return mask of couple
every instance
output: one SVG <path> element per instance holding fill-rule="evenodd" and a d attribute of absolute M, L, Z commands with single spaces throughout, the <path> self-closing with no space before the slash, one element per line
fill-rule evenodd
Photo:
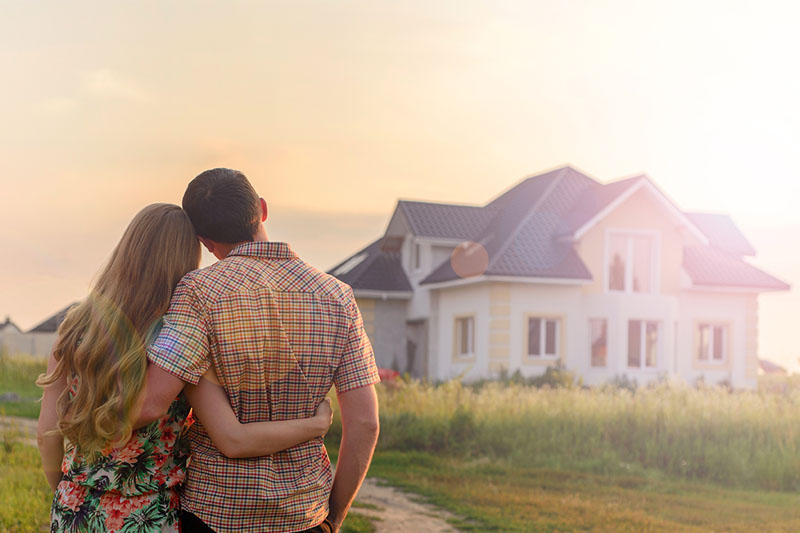
<path fill-rule="evenodd" d="M 372 350 L 350 287 L 302 262 L 287 244 L 269 241 L 266 232 L 267 206 L 240 171 L 214 168 L 198 175 L 186 188 L 182 208 L 167 204 L 151 204 L 134 217 L 86 300 L 70 311 L 62 325 L 45 374 L 38 382 L 44 389 L 37 436 L 45 474 L 55 493 L 51 511 L 51 531 L 102 531 L 337 532 L 367 471 L 378 435 L 378 405 L 373 385 L 379 380 Z M 336 388 L 343 433 L 334 477 L 322 439 L 331 422 L 331 409 L 325 397 L 333 384 Z M 221 261 L 199 271 L 200 242 Z"/>

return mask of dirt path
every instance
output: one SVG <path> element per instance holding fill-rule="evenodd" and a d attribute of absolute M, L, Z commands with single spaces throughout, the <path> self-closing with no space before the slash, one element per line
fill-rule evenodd
<path fill-rule="evenodd" d="M 6 416 L 0 416 L 0 433 L 9 433 L 17 437 L 22 441 L 29 445 L 36 446 L 37 420 L 20 417 Z"/>
<path fill-rule="evenodd" d="M 447 523 L 446 519 L 454 516 L 447 512 L 430 505 L 415 501 L 405 493 L 391 487 L 380 485 L 380 481 L 373 478 L 367 478 L 356 498 L 356 502 L 369 507 L 357 506 L 352 509 L 353 512 L 378 519 L 375 524 L 377 533 L 441 533 L 458 531 Z"/>
<path fill-rule="evenodd" d="M 367 478 L 356 498 L 359 505 L 353 508 L 353 512 L 376 519 L 376 533 L 447 533 L 457 531 L 445 521 L 453 515 L 433 506 L 416 501 L 407 494 L 391 487 L 381 485 L 379 479 Z M 10 432 L 27 444 L 36 446 L 36 437 L 37 421 L 23 417 L 2 416 L 0 420 L 0 433 Z"/>

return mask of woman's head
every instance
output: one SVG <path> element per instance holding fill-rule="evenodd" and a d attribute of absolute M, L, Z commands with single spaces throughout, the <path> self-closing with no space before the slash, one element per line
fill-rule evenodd
<path fill-rule="evenodd" d="M 78 389 L 71 401 L 64 395 L 60 400 L 60 429 L 67 438 L 87 452 L 99 451 L 111 442 L 126 440 L 132 432 L 132 409 L 143 386 L 146 368 L 146 345 L 160 319 L 167 309 L 172 292 L 183 275 L 199 266 L 200 247 L 188 216 L 180 207 L 169 204 L 152 204 L 141 210 L 130 223 L 97 279 L 87 299 L 70 311 L 60 328 L 54 353 L 59 362 L 53 373 L 39 380 L 41 385 L 52 383 L 62 375 L 77 375 Z"/>

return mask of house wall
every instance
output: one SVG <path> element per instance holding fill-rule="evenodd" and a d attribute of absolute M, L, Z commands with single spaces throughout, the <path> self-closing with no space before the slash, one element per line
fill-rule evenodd
<path fill-rule="evenodd" d="M 757 295 L 752 293 L 694 292 L 685 292 L 680 299 L 681 314 L 679 322 L 679 343 L 677 351 L 678 373 L 691 383 L 702 377 L 706 383 L 717 383 L 726 381 L 736 388 L 755 388 L 757 384 L 758 355 L 757 350 Z M 697 361 L 696 331 L 698 322 L 709 321 L 729 325 L 728 345 L 729 349 L 724 364 L 710 364 Z"/>
<path fill-rule="evenodd" d="M 364 320 L 365 329 L 372 345 L 375 356 L 377 366 L 381 368 L 389 368 L 401 371 L 406 371 L 406 344 L 405 329 L 407 305 L 407 300 L 390 299 L 384 300 L 372 298 L 356 298 L 357 304 Z"/>
<path fill-rule="evenodd" d="M 651 192 L 644 188 L 639 190 L 585 233 L 576 245 L 576 250 L 592 275 L 592 282 L 584 287 L 584 291 L 588 294 L 606 293 L 607 283 L 605 271 L 606 265 L 606 235 L 609 230 L 630 230 L 638 232 L 654 232 L 657 236 L 656 240 L 659 247 L 659 255 L 656 290 L 662 295 L 677 296 L 681 288 L 681 275 L 683 252 L 683 247 L 687 245 L 699 244 L 699 241 L 680 226 L 661 201 L 654 198 Z"/>
<path fill-rule="evenodd" d="M 586 294 L 581 286 L 514 283 L 482 283 L 470 285 L 433 290 L 430 349 L 430 377 L 437 380 L 461 378 L 467 381 L 496 377 L 504 372 L 511 374 L 518 370 L 526 377 L 540 375 L 550 366 L 562 362 L 565 367 L 574 372 L 588 385 L 601 385 L 622 375 L 642 385 L 667 377 L 675 377 L 694 384 L 701 377 L 707 383 L 730 382 L 735 388 L 750 388 L 756 386 L 757 360 L 757 295 L 741 293 L 699 293 L 682 291 L 679 296 L 615 294 Z M 630 320 L 656 321 L 659 325 L 659 349 L 656 368 L 629 368 L 628 363 L 628 329 Z M 724 365 L 702 365 L 695 361 L 697 323 L 703 321 L 729 324 L 728 357 Z M 559 355 L 556 359 L 532 358 L 527 355 L 527 319 L 531 316 L 560 318 Z M 464 316 L 475 316 L 474 356 L 469 358 L 455 357 L 455 319 Z M 593 317 L 607 320 L 607 359 L 605 367 L 592 367 L 591 362 L 591 338 L 590 321 Z"/>
<path fill-rule="evenodd" d="M 42 358 L 47 358 L 50 354 L 57 337 L 57 333 L 24 333 L 17 331 L 0 332 L 0 345 L 8 354 L 17 355 L 15 354 L 31 355 Z"/>

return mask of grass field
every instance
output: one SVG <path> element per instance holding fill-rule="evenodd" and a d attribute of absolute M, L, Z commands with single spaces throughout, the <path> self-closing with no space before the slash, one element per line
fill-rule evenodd
<path fill-rule="evenodd" d="M 37 418 L 39 413 L 39 400 L 41 396 L 41 389 L 35 385 L 35 381 L 39 375 L 45 371 L 47 365 L 46 360 L 23 356 L 9 356 L 0 351 L 0 394 L 9 393 L 19 396 L 19 401 L 0 401 L 0 414 Z"/>
<path fill-rule="evenodd" d="M 389 451 L 377 453 L 369 474 L 386 480 L 392 485 L 423 496 L 428 501 L 464 518 L 452 524 L 462 531 L 596 531 L 619 532 L 659 531 L 666 532 L 735 531 L 742 532 L 765 531 L 800 531 L 800 495 L 794 493 L 730 489 L 718 485 L 670 479 L 657 472 L 603 475 L 581 472 L 516 466 L 506 461 L 467 460 L 422 453 Z"/>
<path fill-rule="evenodd" d="M 464 518 L 454 524 L 465 531 L 556 531 L 587 530 L 610 531 L 800 531 L 800 386 L 795 378 L 765 381 L 760 391 L 731 392 L 721 388 L 694 388 L 668 383 L 637 390 L 615 387 L 584 389 L 572 387 L 538 388 L 511 382 L 465 386 L 455 382 L 436 385 L 403 381 L 378 387 L 381 406 L 381 437 L 370 474 L 408 491 L 414 492 Z M 35 451 L 5 438 L 0 473 L 0 528 L 23 531 L 45 518 L 49 497 Z M 38 391 L 31 383 L 42 369 L 40 363 L 4 358 L 0 393 L 12 390 L 27 397 L 38 397 Z M 354 514 L 348 523 L 348 532 L 374 532 L 374 524 Z M 337 416 L 326 441 L 335 446 L 342 432 Z M 21 412 L 35 417 L 33 408 Z"/>

